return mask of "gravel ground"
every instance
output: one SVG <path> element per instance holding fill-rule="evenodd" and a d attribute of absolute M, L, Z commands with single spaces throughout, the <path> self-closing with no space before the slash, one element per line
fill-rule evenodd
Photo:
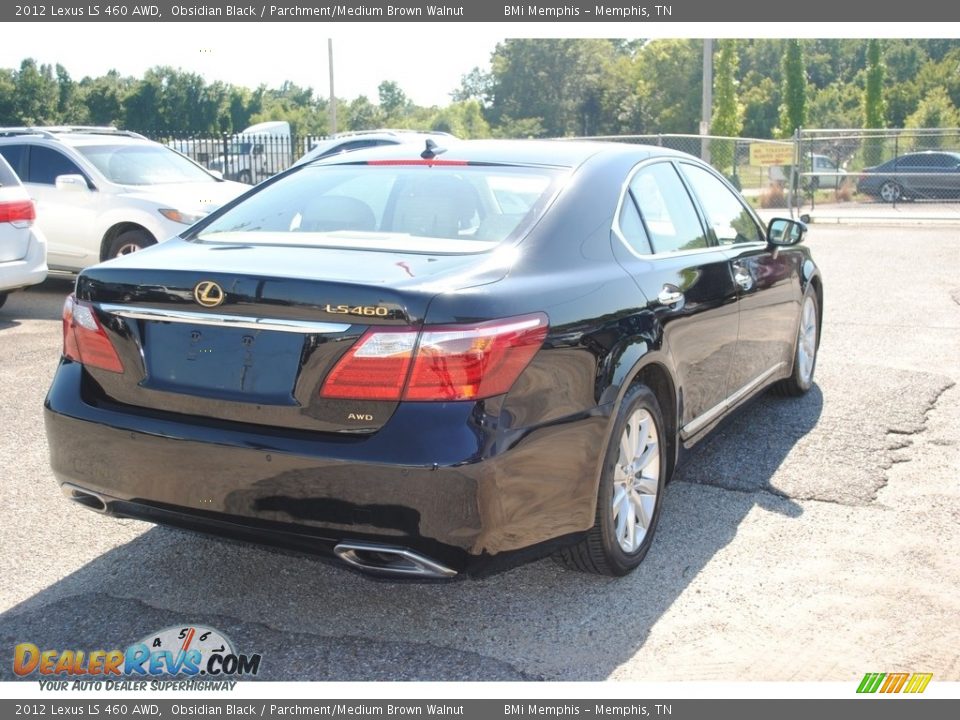
<path fill-rule="evenodd" d="M 545 560 L 480 581 L 424 585 L 372 581 L 314 559 L 101 516 L 65 502 L 48 468 L 40 409 L 60 348 L 59 305 L 70 284 L 58 278 L 12 297 L 0 312 L 0 544 L 0 649 L 28 640 L 44 647 L 117 647 L 172 624 L 201 623 L 221 629 L 244 652 L 263 653 L 262 678 L 276 680 L 859 680 L 867 670 L 926 671 L 939 680 L 960 680 L 960 386 L 960 234 L 955 227 L 871 227 L 814 225 L 809 242 L 825 277 L 825 321 L 815 389 L 799 401 L 764 396 L 695 450 L 668 491 L 658 537 L 645 563 L 630 578 L 612 579 L 582 575 Z M 0 663 L 0 679 L 12 679 L 10 656 Z"/>

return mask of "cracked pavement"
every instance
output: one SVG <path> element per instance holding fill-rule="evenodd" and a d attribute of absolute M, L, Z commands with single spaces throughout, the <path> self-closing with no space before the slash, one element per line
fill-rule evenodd
<path fill-rule="evenodd" d="M 957 279 L 960 237 L 956 227 L 866 227 L 813 225 L 809 243 L 825 277 L 825 316 L 816 387 L 802 400 L 763 396 L 693 452 L 669 488 L 657 540 L 640 570 L 620 580 L 573 573 L 546 559 L 481 581 L 423 585 L 372 581 L 312 558 L 97 515 L 63 500 L 47 465 L 41 407 L 60 346 L 59 304 L 71 285 L 60 278 L 11 298 L 0 312 L 0 501 L 0 680 L 11 679 L 12 645 L 29 640 L 44 647 L 103 648 L 123 645 L 162 628 L 186 622 L 212 625 L 227 634 L 243 652 L 263 653 L 263 680 L 857 680 L 870 668 L 933 672 L 936 680 L 960 680 L 960 430 L 960 290 Z"/>

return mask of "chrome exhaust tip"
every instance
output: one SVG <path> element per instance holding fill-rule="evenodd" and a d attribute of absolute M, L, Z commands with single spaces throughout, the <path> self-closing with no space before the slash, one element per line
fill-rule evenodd
<path fill-rule="evenodd" d="M 402 577 L 437 578 L 450 578 L 456 575 L 456 571 L 409 549 L 359 542 L 343 542 L 335 546 L 334 551 L 339 558 L 348 564 L 369 573 Z"/>
<path fill-rule="evenodd" d="M 86 507 L 100 513 L 106 513 L 108 509 L 108 501 L 105 497 L 80 487 L 67 483 L 61 484 L 61 490 L 66 497 L 70 500 Z"/>

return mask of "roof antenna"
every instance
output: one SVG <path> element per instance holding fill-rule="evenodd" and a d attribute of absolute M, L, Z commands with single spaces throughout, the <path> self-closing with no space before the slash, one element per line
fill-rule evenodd
<path fill-rule="evenodd" d="M 437 156 L 447 151 L 446 148 L 438 146 L 434 140 L 430 139 L 426 139 L 425 144 L 425 148 L 420 157 L 427 160 L 433 159 Z"/>

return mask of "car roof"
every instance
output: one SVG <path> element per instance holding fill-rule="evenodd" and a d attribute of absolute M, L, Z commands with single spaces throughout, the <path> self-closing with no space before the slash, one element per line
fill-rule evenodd
<path fill-rule="evenodd" d="M 32 127 L 0 128 L 0 140 L 7 143 L 39 140 L 57 142 L 72 146 L 95 145 L 135 145 L 147 143 L 157 144 L 140 134 L 120 130 L 110 127 L 72 126 L 55 126 L 45 127 Z"/>
<path fill-rule="evenodd" d="M 960 159 L 960 153 L 948 150 L 925 150 L 921 151 L 916 151 L 900 155 L 893 160 L 901 159 L 905 157 L 912 157 L 936 155 L 947 155 Z"/>
<path fill-rule="evenodd" d="M 528 139 L 530 140 L 458 140 L 442 154 L 436 156 L 439 161 L 464 161 L 468 163 L 484 163 L 570 167 L 577 167 L 596 155 L 619 156 L 634 156 L 637 161 L 655 156 L 692 158 L 687 154 L 656 146 L 611 142 Z M 381 146 L 376 148 L 359 150 L 318 160 L 316 164 L 353 164 L 374 160 L 419 160 L 419 146 L 406 143 L 401 145 Z M 444 143 L 436 138 L 431 138 L 442 148 Z"/>

